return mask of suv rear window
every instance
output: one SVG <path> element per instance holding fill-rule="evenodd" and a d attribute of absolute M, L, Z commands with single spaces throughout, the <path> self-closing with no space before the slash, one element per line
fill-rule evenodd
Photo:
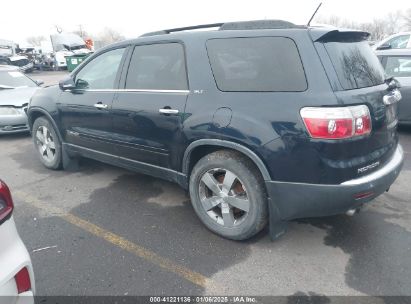
<path fill-rule="evenodd" d="M 253 92 L 262 91 L 304 91 L 308 88 L 303 67 L 296 45 L 293 40 L 283 37 L 257 37 L 255 38 L 242 38 L 212 39 L 207 42 L 207 49 L 211 66 L 217 86 L 222 91 L 249 91 Z"/>
<path fill-rule="evenodd" d="M 382 84 L 385 78 L 384 71 L 377 57 L 373 52 L 366 41 L 354 42 L 349 42 L 343 41 L 341 42 L 328 42 L 324 44 L 342 86 L 346 90 L 355 89 L 374 86 Z"/>

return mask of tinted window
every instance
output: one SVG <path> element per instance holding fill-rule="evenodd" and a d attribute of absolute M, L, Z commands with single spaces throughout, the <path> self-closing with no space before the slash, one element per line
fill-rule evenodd
<path fill-rule="evenodd" d="M 79 88 L 94 89 L 112 89 L 116 88 L 115 80 L 120 63 L 125 50 L 124 47 L 120 49 L 112 50 L 104 53 L 95 58 L 89 62 L 77 73 L 76 78 L 76 84 Z"/>
<path fill-rule="evenodd" d="M 0 91 L 2 86 L 5 87 L 33 87 L 37 86 L 34 82 L 19 71 L 0 71 Z"/>
<path fill-rule="evenodd" d="M 373 86 L 381 84 L 384 82 L 384 71 L 378 59 L 366 41 L 359 42 L 329 42 L 324 44 L 332 62 L 342 87 L 347 90 Z"/>
<path fill-rule="evenodd" d="M 385 66 L 385 70 L 387 75 L 397 77 L 411 77 L 411 56 L 393 56 L 391 57 L 387 57 L 386 63 Z"/>
<path fill-rule="evenodd" d="M 218 88 L 223 91 L 306 91 L 307 85 L 303 67 L 296 45 L 291 39 L 282 37 L 262 37 L 260 38 L 244 38 L 212 39 L 207 42 L 207 49 L 212 69 Z"/>
<path fill-rule="evenodd" d="M 392 47 L 390 48 L 406 48 L 409 40 L 410 39 L 410 35 L 401 35 L 403 36 L 399 36 L 391 39 L 386 43 L 388 44 Z"/>
<path fill-rule="evenodd" d="M 159 44 L 136 46 L 133 53 L 129 69 L 127 74 L 126 85 L 126 89 L 157 90 L 184 90 L 188 89 L 183 46 L 178 43 L 168 43 L 166 44 Z"/>

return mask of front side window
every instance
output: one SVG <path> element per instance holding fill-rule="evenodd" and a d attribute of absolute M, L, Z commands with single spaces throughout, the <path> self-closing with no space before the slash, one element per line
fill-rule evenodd
<path fill-rule="evenodd" d="M 400 48 L 406 48 L 409 40 L 410 39 L 410 35 L 402 35 L 391 39 L 386 43 L 389 44 L 391 48 L 395 49 Z"/>
<path fill-rule="evenodd" d="M 182 45 L 178 43 L 162 43 L 158 44 L 136 46 L 132 56 L 126 80 L 126 89 L 153 90 L 187 90 L 188 88 L 186 69 L 185 65 L 184 50 Z"/>
<path fill-rule="evenodd" d="M 411 56 L 390 56 L 392 57 L 387 57 L 387 59 L 385 65 L 385 71 L 388 76 L 399 77 L 411 77 Z"/>
<path fill-rule="evenodd" d="M 296 45 L 293 40 L 283 37 L 258 37 L 254 38 L 242 38 L 212 39 L 207 42 L 207 49 L 211 66 L 217 86 L 222 91 L 233 91 L 264 92 L 287 91 L 298 92 L 307 90 L 307 83 L 302 63 Z"/>
<path fill-rule="evenodd" d="M 126 49 L 122 48 L 109 51 L 102 54 L 95 58 L 84 66 L 76 75 L 76 87 L 82 89 L 112 89 L 116 88 L 115 81 L 122 57 Z"/>

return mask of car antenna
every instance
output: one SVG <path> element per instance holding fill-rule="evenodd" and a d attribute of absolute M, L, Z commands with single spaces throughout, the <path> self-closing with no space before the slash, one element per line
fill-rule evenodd
<path fill-rule="evenodd" d="M 317 13 L 322 4 L 322 2 L 320 2 L 315 11 L 309 20 L 307 24 L 307 26 L 310 26 L 310 24 L 313 19 Z"/>

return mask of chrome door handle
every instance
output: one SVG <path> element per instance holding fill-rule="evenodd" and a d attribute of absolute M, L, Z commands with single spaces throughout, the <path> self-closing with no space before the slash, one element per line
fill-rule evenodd
<path fill-rule="evenodd" d="M 95 106 L 94 107 L 98 108 L 99 109 L 107 109 L 108 105 L 106 104 L 101 103 L 97 103 L 93 105 Z"/>
<path fill-rule="evenodd" d="M 163 109 L 159 109 L 159 113 L 166 114 L 178 114 L 179 112 L 180 111 L 176 109 L 172 109 L 162 108 Z"/>

